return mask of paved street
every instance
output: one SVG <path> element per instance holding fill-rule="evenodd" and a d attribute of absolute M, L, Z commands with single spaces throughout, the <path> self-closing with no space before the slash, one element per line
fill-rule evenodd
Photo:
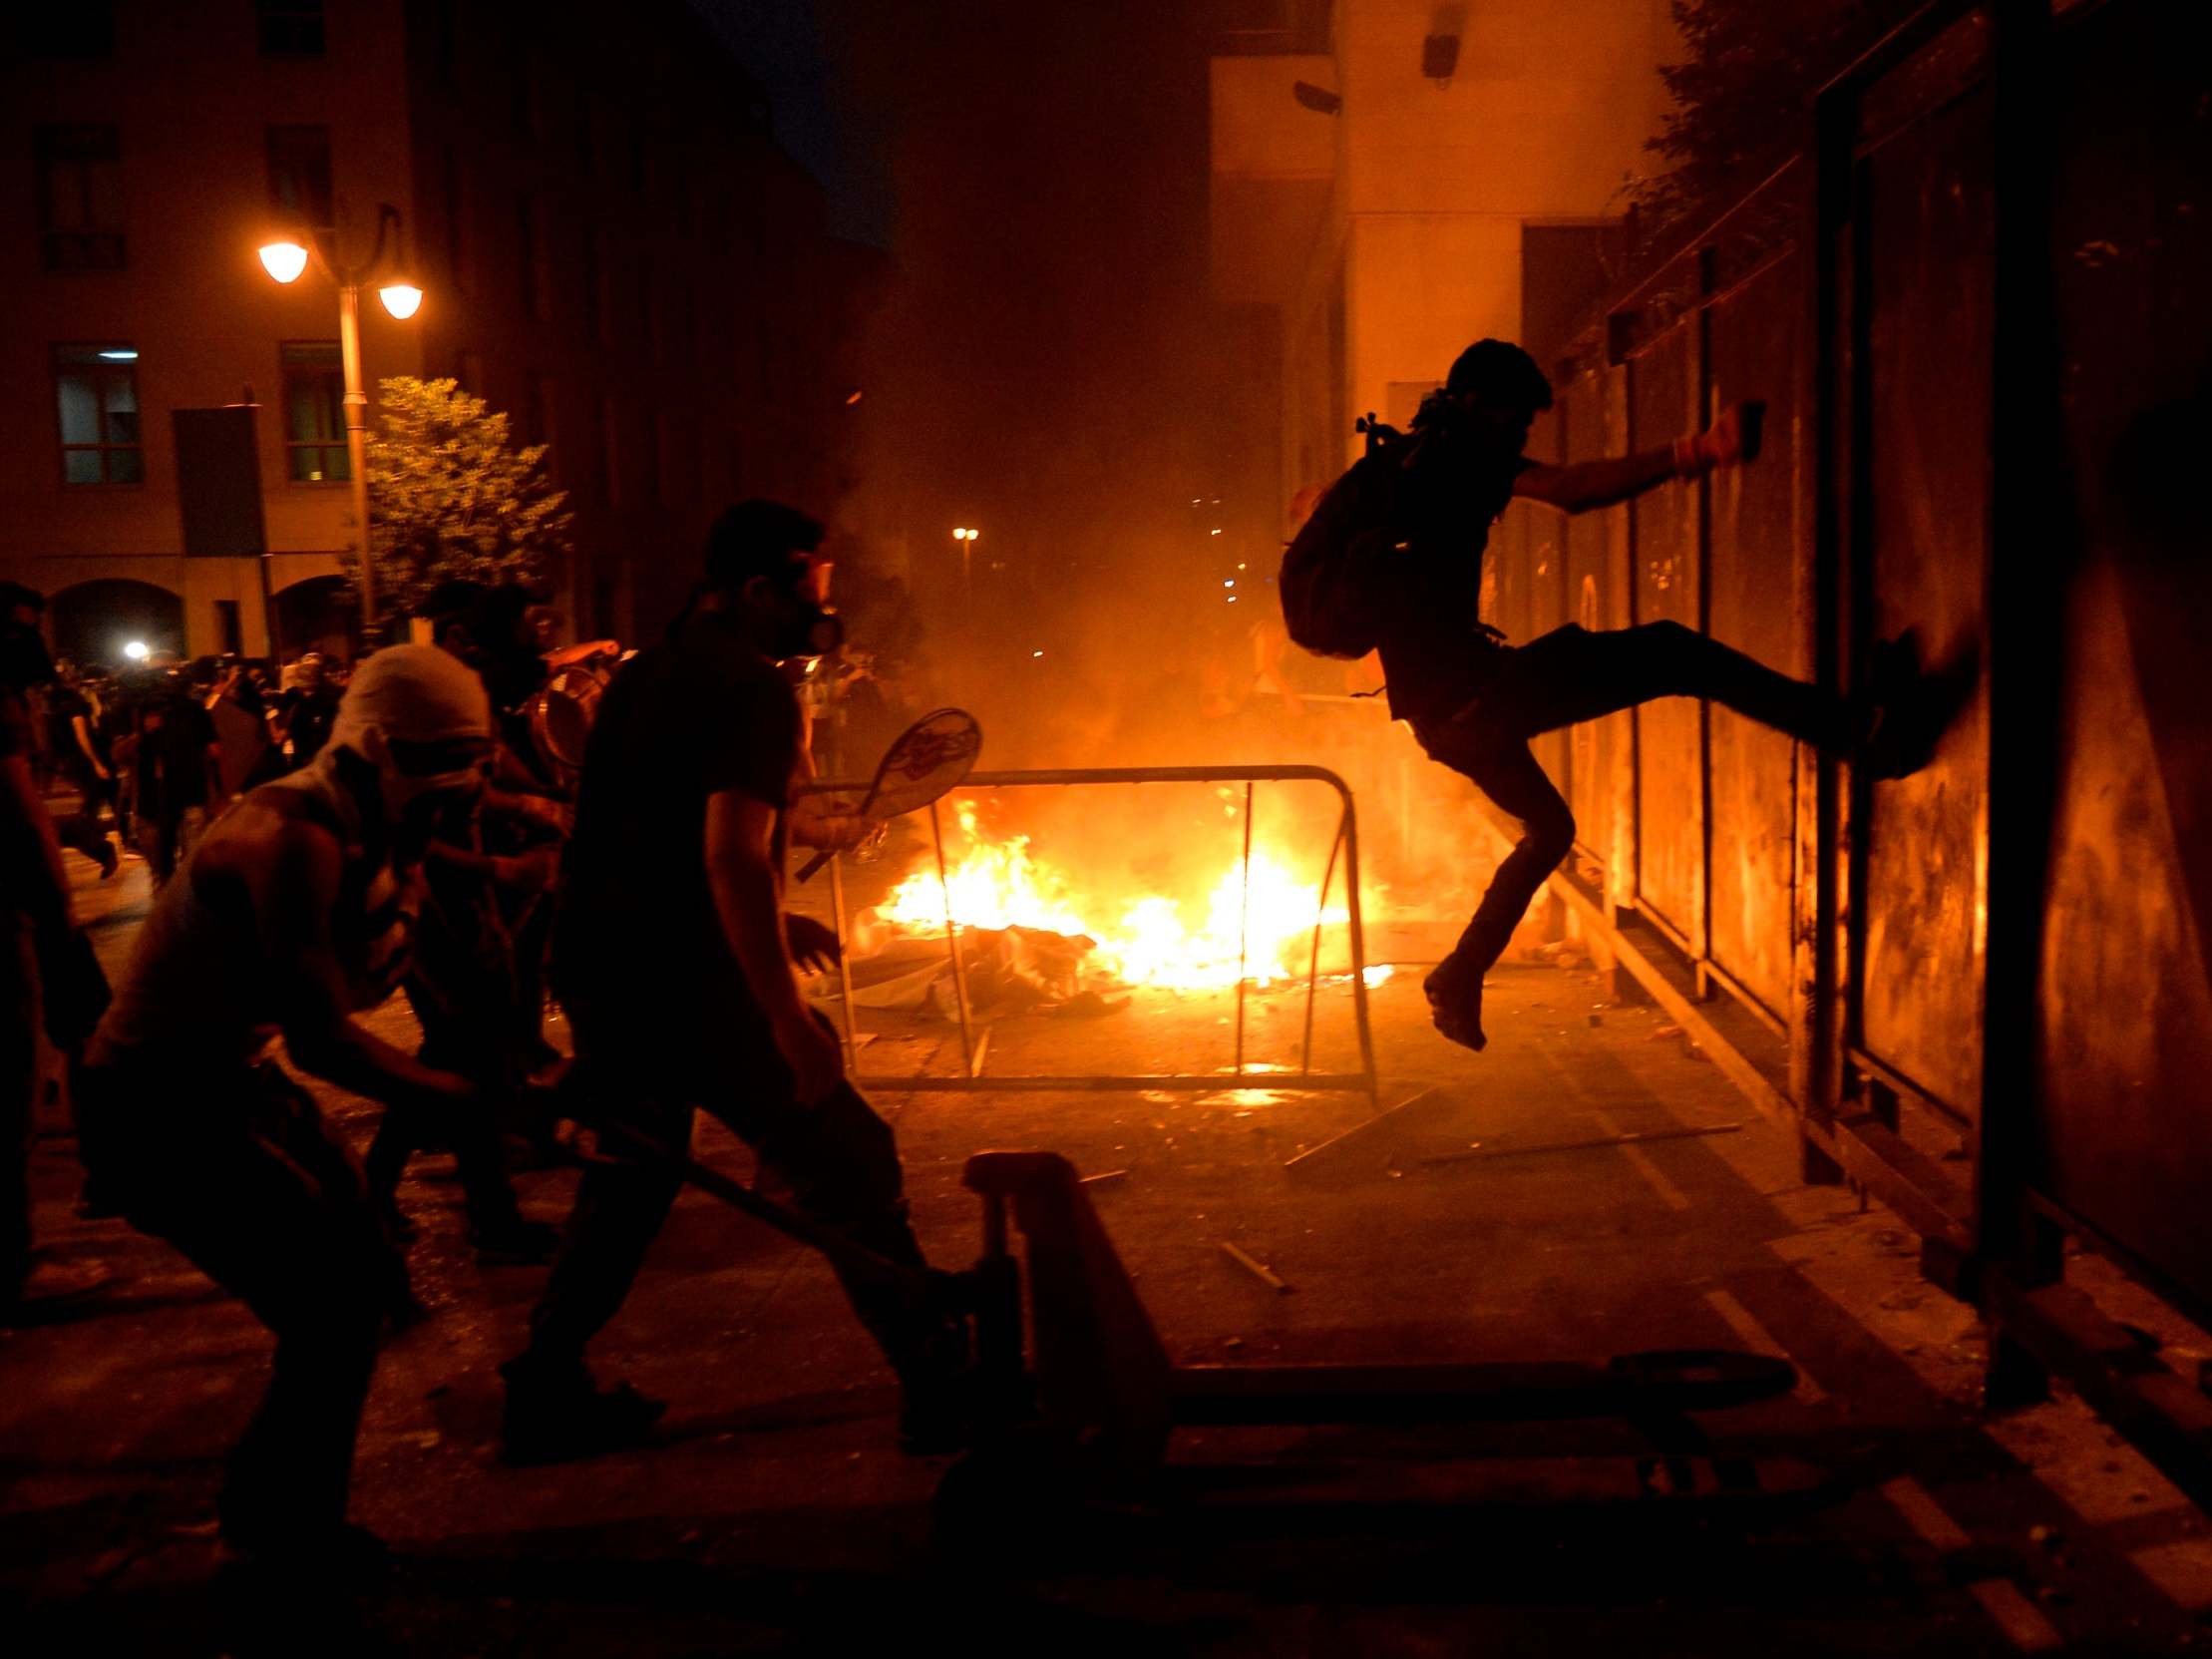
<path fill-rule="evenodd" d="M 658 1446 L 586 1463 L 514 1472 L 495 1461 L 499 1361 L 513 1350 L 542 1272 L 475 1265 L 445 1157 L 419 1158 L 402 1200 L 424 1225 L 412 1262 L 433 1318 L 388 1345 L 362 1435 L 354 1511 L 400 1552 L 390 1595 L 360 1611 L 349 1639 L 368 1650 L 433 1654 L 857 1651 L 865 1641 L 972 1651 L 1508 1654 L 2101 1654 L 2185 1651 L 2212 1636 L 2212 1542 L 2198 1513 L 2070 1399 L 1992 1425 L 1977 1415 L 1983 1336 L 1969 1313 L 1920 1280 L 1911 1232 L 1846 1189 L 1802 1186 L 1791 1138 L 1759 1117 L 1655 1010 L 1604 1006 L 1592 974 L 1525 961 L 1494 976 L 1489 1052 L 1453 1050 L 1428 1033 L 1415 971 L 1375 993 L 1386 1104 L 1437 1089 L 1396 1131 L 1352 1142 L 1310 1181 L 1286 1176 L 1284 1161 L 1368 1117 L 1364 1099 L 1245 1089 L 1200 1096 L 880 1093 L 904 1145 L 921 1236 L 938 1261 L 961 1266 L 977 1249 L 977 1205 L 957 1184 L 962 1160 L 979 1147 L 1054 1147 L 1086 1171 L 1127 1170 L 1094 1199 L 1173 1356 L 1214 1362 L 1579 1359 L 1649 1348 L 1733 1345 L 1789 1355 L 1802 1373 L 1795 1395 L 1706 1420 L 1714 1448 L 1819 1471 L 1810 1501 L 1730 1512 L 1689 1498 L 1593 1499 L 1590 1475 L 1641 1445 L 1625 1425 L 1187 1433 L 1179 1458 L 1361 1461 L 1430 1474 L 1424 1501 L 1381 1508 L 1237 1489 L 1236 1499 L 1013 1529 L 1025 1548 L 981 1555 L 931 1535 L 931 1494 L 947 1460 L 904 1458 L 893 1446 L 894 1391 L 819 1260 L 696 1193 L 685 1194 L 598 1365 L 674 1402 Z M 263 1386 L 268 1344 L 252 1318 L 165 1249 L 111 1221 L 78 1221 L 73 1143 L 54 1121 L 36 1148 L 39 1235 L 55 1256 L 111 1263 L 114 1284 L 0 1339 L 0 1542 L 10 1594 L 29 1598 L 24 1653 L 327 1651 L 216 1589 L 209 1515 L 219 1460 Z M 1103 1018 L 1008 1021 L 993 1037 L 993 1070 L 1191 1068 L 1229 1057 L 1229 1000 L 1151 996 Z M 81 892 L 113 971 L 144 911 L 144 865 Z M 867 1067 L 950 1069 L 947 1027 L 891 1024 Z M 1294 1060 L 1300 997 L 1273 993 L 1252 1013 L 1255 1052 Z M 1422 1158 L 1696 1127 L 1715 1133 L 1438 1164 Z M 1348 998 L 1323 991 L 1319 1065 L 1349 1059 Z M 522 1177 L 530 1212 L 557 1220 L 573 1179 L 556 1171 Z M 2202 1356 L 2143 1301 L 2137 1323 L 2190 1376 Z M 317 1089 L 358 1145 L 375 1110 Z M 743 1175 L 744 1149 L 710 1125 L 702 1154 Z M 1223 1252 L 1227 1242 L 1290 1285 L 1282 1294 Z M 397 1004 L 374 1023 L 405 1040 Z"/>

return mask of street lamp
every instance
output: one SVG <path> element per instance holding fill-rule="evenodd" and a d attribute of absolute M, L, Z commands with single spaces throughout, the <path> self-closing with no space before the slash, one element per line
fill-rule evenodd
<path fill-rule="evenodd" d="M 406 272 L 399 245 L 401 214 L 389 205 L 379 204 L 376 240 L 367 260 L 353 268 L 340 264 L 322 236 L 312 232 L 274 237 L 257 250 L 263 267 L 274 281 L 288 285 L 303 273 L 310 260 L 339 288 L 341 348 L 351 490 L 355 523 L 364 650 L 375 647 L 378 629 L 370 533 L 365 453 L 367 399 L 362 381 L 359 329 L 360 287 L 383 273 L 377 294 L 390 316 L 403 321 L 414 316 L 423 301 L 423 291 Z M 387 261 L 387 236 L 392 244 Z"/>
<path fill-rule="evenodd" d="M 963 576 L 963 602 L 972 606 L 971 560 L 972 546 L 980 532 L 972 528 L 958 527 L 952 530 L 953 539 L 960 544 Z"/>

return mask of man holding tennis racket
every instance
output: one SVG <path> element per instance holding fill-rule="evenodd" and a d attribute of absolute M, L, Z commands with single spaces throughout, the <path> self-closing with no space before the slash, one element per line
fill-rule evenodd
<path fill-rule="evenodd" d="M 828 930 L 782 911 L 784 815 L 800 756 L 800 709 L 774 661 L 836 648 L 838 620 L 819 603 L 812 560 L 824 527 L 791 507 L 755 500 L 726 511 L 709 536 L 705 579 L 665 642 L 642 651 L 617 674 L 601 702 L 586 751 L 553 948 L 553 983 L 573 1027 L 577 1058 L 565 1084 L 571 1117 L 597 1128 L 604 1159 L 587 1167 L 525 1353 L 509 1363 L 503 1452 L 511 1463 L 583 1456 L 643 1440 L 664 1408 L 626 1386 L 597 1390 L 583 1362 L 586 1344 L 619 1308 L 677 1193 L 681 1174 L 666 1158 L 621 1156 L 623 1125 L 656 1147 L 687 1148 L 694 1107 L 709 1109 L 758 1152 L 763 1167 L 807 1213 L 884 1257 L 922 1269 L 893 1132 L 845 1077 L 838 1038 L 799 995 L 794 961 L 835 955 Z M 948 1445 L 958 1432 L 965 1329 L 868 1281 L 845 1277 L 846 1292 L 905 1387 L 904 1439 L 916 1451 Z M 865 837 L 869 821 L 854 814 L 848 840 Z"/>

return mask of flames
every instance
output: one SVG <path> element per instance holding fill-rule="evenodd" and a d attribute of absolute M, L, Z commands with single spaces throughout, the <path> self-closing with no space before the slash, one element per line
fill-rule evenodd
<path fill-rule="evenodd" d="M 1092 969 L 1128 985 L 1179 991 L 1224 990 L 1236 986 L 1242 962 L 1247 983 L 1262 986 L 1305 977 L 1315 926 L 1340 927 L 1348 917 L 1342 905 L 1318 906 L 1319 870 L 1302 877 L 1277 849 L 1254 848 L 1248 900 L 1242 856 L 1232 855 L 1210 883 L 1203 875 L 1182 896 L 1143 892 L 1109 899 L 1079 890 L 1070 874 L 1038 857 L 1027 834 L 993 835 L 979 823 L 975 802 L 961 799 L 956 806 L 957 833 L 947 833 L 947 887 L 954 920 L 964 929 L 1024 928 L 1093 940 Z M 926 859 L 877 907 L 883 921 L 918 931 L 941 931 L 945 907 L 933 859 Z M 1384 967 L 1366 973 L 1370 986 L 1388 975 Z"/>

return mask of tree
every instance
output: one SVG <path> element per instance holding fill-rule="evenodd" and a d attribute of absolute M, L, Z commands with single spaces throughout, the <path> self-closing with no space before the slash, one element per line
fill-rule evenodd
<path fill-rule="evenodd" d="M 1659 71 L 1677 106 L 1646 148 L 1669 165 L 1631 187 L 1639 221 L 1637 240 L 1647 248 L 1725 209 L 1808 141 L 1810 101 L 1816 90 L 1925 4 L 1925 0 L 1671 0 L 1671 11 L 1687 51 L 1683 60 Z"/>
<path fill-rule="evenodd" d="M 553 488 L 546 469 L 547 445 L 511 448 L 509 417 L 461 389 L 456 380 L 401 376 L 380 380 L 381 428 L 368 439 L 367 472 L 378 605 L 388 615 L 407 615 L 441 583 L 454 579 L 535 585 L 541 582 L 567 556 L 573 516 L 565 507 L 565 492 Z"/>

